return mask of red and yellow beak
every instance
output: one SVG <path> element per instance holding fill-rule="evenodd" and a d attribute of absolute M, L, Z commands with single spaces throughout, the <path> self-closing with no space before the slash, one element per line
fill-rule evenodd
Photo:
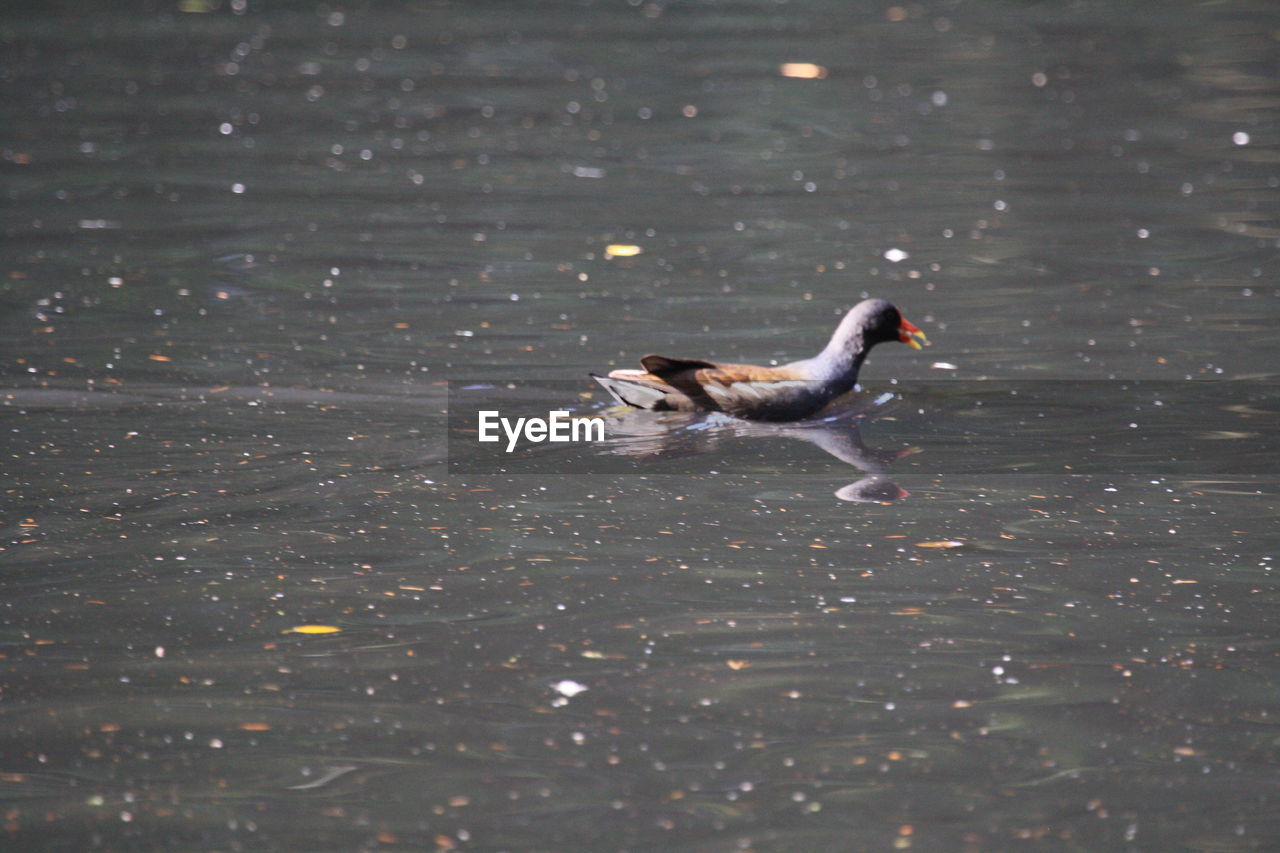
<path fill-rule="evenodd" d="M 924 333 L 917 327 L 905 319 L 902 318 L 899 329 L 899 340 L 916 350 L 920 350 L 923 345 L 928 345 L 928 340 Z"/>

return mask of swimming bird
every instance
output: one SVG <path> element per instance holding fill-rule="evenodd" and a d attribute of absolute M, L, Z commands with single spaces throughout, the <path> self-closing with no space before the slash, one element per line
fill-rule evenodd
<path fill-rule="evenodd" d="M 714 362 L 649 354 L 640 359 L 643 369 L 617 369 L 604 376 L 589 374 L 622 404 L 658 411 L 692 411 L 721 412 L 748 420 L 775 421 L 802 420 L 822 410 L 829 402 L 854 389 L 861 365 L 874 345 L 889 341 L 900 341 L 917 350 L 929 342 L 923 332 L 904 318 L 893 304 L 881 299 L 867 299 L 852 308 L 844 317 L 825 348 L 816 356 L 775 367 Z"/>

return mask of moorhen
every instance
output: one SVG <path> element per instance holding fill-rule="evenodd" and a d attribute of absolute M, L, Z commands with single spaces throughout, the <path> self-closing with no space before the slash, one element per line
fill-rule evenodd
<path fill-rule="evenodd" d="M 644 370 L 622 369 L 611 371 L 608 376 L 590 375 L 621 403 L 649 410 L 722 412 L 743 419 L 767 421 L 789 421 L 807 418 L 855 387 L 859 369 L 871 348 L 878 343 L 897 340 L 917 349 L 928 342 L 923 332 L 903 318 L 895 306 L 882 299 L 868 299 L 853 307 L 842 320 L 824 350 L 814 357 L 775 367 L 721 363 L 648 354 L 640 360 Z"/>

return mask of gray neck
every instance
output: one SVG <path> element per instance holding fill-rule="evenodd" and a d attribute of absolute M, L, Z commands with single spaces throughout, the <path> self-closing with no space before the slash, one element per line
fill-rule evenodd
<path fill-rule="evenodd" d="M 858 326 L 858 320 L 851 312 L 843 320 L 822 352 L 810 361 L 815 377 L 837 385 L 845 386 L 844 390 L 851 389 L 856 381 L 857 374 L 867 354 L 867 349 L 863 344 L 861 331 Z"/>

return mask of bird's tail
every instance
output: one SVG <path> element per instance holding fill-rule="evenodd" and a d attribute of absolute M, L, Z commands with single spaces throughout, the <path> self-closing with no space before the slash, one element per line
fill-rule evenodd
<path fill-rule="evenodd" d="M 613 398 L 622 404 L 649 410 L 664 408 L 668 390 L 656 386 L 651 382 L 639 379 L 626 378 L 615 375 L 603 376 L 596 374 L 588 374 L 610 393 Z M 643 376 L 643 372 L 635 371 L 636 375 Z"/>

